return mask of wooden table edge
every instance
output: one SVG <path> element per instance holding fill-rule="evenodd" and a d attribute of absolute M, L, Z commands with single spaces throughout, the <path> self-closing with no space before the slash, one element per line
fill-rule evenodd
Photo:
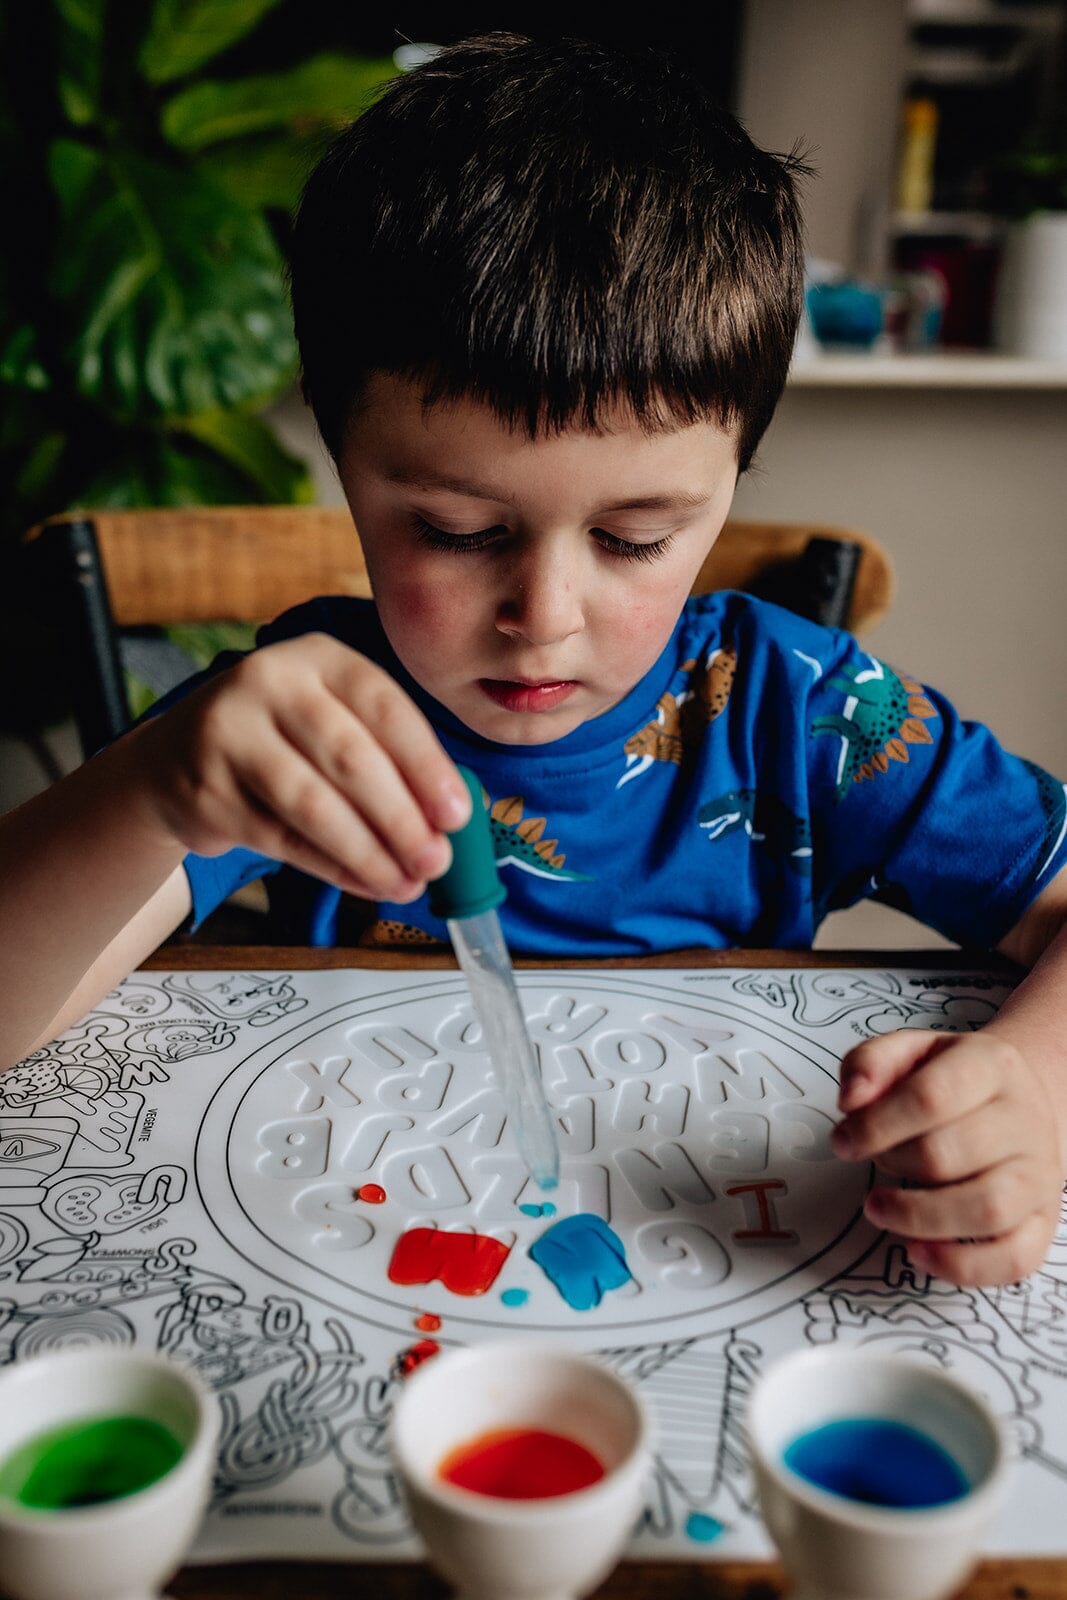
<path fill-rule="evenodd" d="M 927 949 L 910 950 L 835 950 L 691 949 L 629 957 L 585 958 L 515 957 L 515 967 L 522 970 L 595 969 L 878 968 L 902 968 L 938 971 L 978 971 L 1013 981 L 1023 970 L 993 952 Z M 450 951 L 433 949 L 366 950 L 356 947 L 311 948 L 304 946 L 258 945 L 209 945 L 177 940 L 162 946 L 139 964 L 142 970 L 192 969 L 197 970 L 329 970 L 362 968 L 376 970 L 456 970 L 457 964 Z"/>

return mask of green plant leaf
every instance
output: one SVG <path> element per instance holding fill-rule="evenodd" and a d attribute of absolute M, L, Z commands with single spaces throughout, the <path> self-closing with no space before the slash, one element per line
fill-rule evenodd
<path fill-rule="evenodd" d="M 313 481 L 305 464 L 285 450 L 268 426 L 256 416 L 236 411 L 216 411 L 185 419 L 183 429 L 240 471 L 262 491 L 263 498 L 268 502 L 308 504 L 314 499 Z"/>
<path fill-rule="evenodd" d="M 280 255 L 263 217 L 235 202 L 201 173 L 181 172 L 127 153 L 120 161 L 60 140 L 51 165 L 64 216 L 50 285 L 64 312 L 69 333 L 69 356 L 79 393 L 120 416 L 194 416 L 203 412 L 264 402 L 288 384 L 296 370 L 296 350 Z"/>
<path fill-rule="evenodd" d="M 312 58 L 287 72 L 246 78 L 231 82 L 205 80 L 178 93 L 164 106 L 160 123 L 166 137 L 176 148 L 196 152 L 217 143 L 283 128 L 300 133 L 344 127 L 363 110 L 374 91 L 398 73 L 392 60 L 326 53 Z"/>
<path fill-rule="evenodd" d="M 56 81 L 62 106 L 69 121 L 77 126 L 87 126 L 97 118 L 99 105 L 105 18 L 108 0 L 51 0 L 59 24 L 56 31 L 57 68 Z"/>
<path fill-rule="evenodd" d="M 23 324 L 8 337 L 0 350 L 0 382 L 19 388 L 41 391 L 50 387 L 49 376 L 39 356 L 39 332 L 32 324 Z"/>
<path fill-rule="evenodd" d="M 141 47 L 139 65 L 146 78 L 153 84 L 168 83 L 187 75 L 252 31 L 263 17 L 279 4 L 281 0 L 155 0 L 149 25 Z"/>
<path fill-rule="evenodd" d="M 130 441 L 122 460 L 108 464 L 87 481 L 76 504 L 88 507 L 132 508 L 151 506 L 178 507 L 211 504 L 246 504 L 255 499 L 246 476 L 199 446 L 195 441 L 146 431 Z"/>
<path fill-rule="evenodd" d="M 307 177 L 327 142 L 328 134 L 320 133 L 304 138 L 287 135 L 267 135 L 225 142 L 209 149 L 199 164 L 200 168 L 234 200 L 252 208 L 273 208 L 289 212 L 295 209 Z"/>

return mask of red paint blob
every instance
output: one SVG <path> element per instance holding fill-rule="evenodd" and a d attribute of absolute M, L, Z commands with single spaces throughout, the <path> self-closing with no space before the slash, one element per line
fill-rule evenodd
<path fill-rule="evenodd" d="M 395 1362 L 394 1375 L 405 1378 L 421 1364 L 439 1353 L 440 1347 L 436 1341 L 428 1339 L 419 1341 L 401 1353 Z"/>
<path fill-rule="evenodd" d="M 448 1453 L 438 1467 L 438 1475 L 447 1482 L 487 1496 L 511 1499 L 536 1499 L 556 1497 L 584 1489 L 604 1477 L 605 1470 L 599 1459 L 581 1444 L 566 1436 L 536 1429 L 514 1428 L 488 1431 Z"/>
<path fill-rule="evenodd" d="M 415 1320 L 414 1326 L 422 1332 L 430 1333 L 438 1331 L 441 1326 L 441 1318 L 434 1313 L 422 1313 Z"/>
<path fill-rule="evenodd" d="M 437 1228 L 412 1228 L 400 1236 L 394 1249 L 387 1276 L 391 1282 L 404 1285 L 425 1284 L 438 1279 L 453 1293 L 468 1296 L 484 1294 L 496 1279 L 509 1253 L 510 1247 L 491 1237 L 468 1232 L 451 1233 Z"/>
<path fill-rule="evenodd" d="M 372 1183 L 365 1183 L 356 1192 L 356 1198 L 369 1204 L 381 1204 L 387 1199 L 386 1192 L 380 1185 Z"/>

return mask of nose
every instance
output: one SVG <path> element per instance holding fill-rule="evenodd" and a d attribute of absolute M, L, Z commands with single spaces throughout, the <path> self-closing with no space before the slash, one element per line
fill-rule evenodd
<path fill-rule="evenodd" d="M 585 626 L 580 577 L 575 565 L 548 549 L 526 552 L 509 566 L 508 579 L 498 606 L 496 628 L 505 636 L 540 646 L 556 644 L 583 630 Z"/>

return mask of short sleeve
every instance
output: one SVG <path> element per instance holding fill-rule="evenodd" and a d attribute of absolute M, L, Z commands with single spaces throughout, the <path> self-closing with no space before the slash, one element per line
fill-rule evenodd
<path fill-rule="evenodd" d="M 866 652 L 849 636 L 837 634 L 838 648 L 828 664 L 814 663 L 806 730 L 815 874 L 814 894 L 822 914 L 870 896 L 895 906 L 962 945 L 991 948 L 1009 931 L 1037 894 L 1067 860 L 1067 788 L 1037 765 L 1008 752 L 985 725 L 961 719 L 949 700 Z"/>

